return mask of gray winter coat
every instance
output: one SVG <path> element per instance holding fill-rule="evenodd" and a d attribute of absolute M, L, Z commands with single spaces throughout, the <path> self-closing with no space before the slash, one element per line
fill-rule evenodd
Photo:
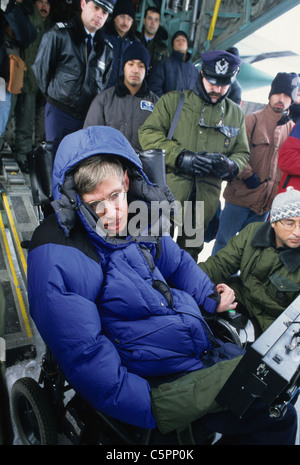
<path fill-rule="evenodd" d="M 136 95 L 131 95 L 128 89 L 124 84 L 122 78 L 119 78 L 116 85 L 104 91 L 95 97 L 91 105 L 85 120 L 84 127 L 100 125 L 101 126 L 109 126 L 119 130 L 127 139 L 131 144 L 134 150 L 138 151 L 142 150 L 138 137 L 138 130 L 152 112 L 155 104 L 159 98 L 148 88 L 145 80 Z"/>

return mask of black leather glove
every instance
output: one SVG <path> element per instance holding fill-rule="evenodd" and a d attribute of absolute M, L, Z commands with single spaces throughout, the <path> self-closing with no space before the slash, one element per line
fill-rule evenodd
<path fill-rule="evenodd" d="M 206 158 L 206 152 L 194 152 L 187 150 L 183 150 L 178 156 L 176 160 L 176 166 L 181 173 L 186 174 L 192 176 L 197 175 L 201 176 L 209 174 L 211 170 L 212 166 L 212 161 Z"/>
<path fill-rule="evenodd" d="M 212 168 L 210 172 L 211 175 L 220 178 L 224 180 L 231 180 L 238 175 L 239 169 L 237 163 L 226 156 L 218 152 L 212 153 L 206 153 L 206 158 L 212 160 Z"/>
<path fill-rule="evenodd" d="M 258 187 L 261 183 L 256 173 L 253 173 L 251 176 L 245 179 L 244 180 L 245 183 L 248 189 L 254 189 Z"/>

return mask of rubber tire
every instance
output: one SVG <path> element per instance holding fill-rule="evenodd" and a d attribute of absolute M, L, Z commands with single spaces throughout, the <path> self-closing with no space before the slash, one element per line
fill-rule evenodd
<path fill-rule="evenodd" d="M 27 445 L 57 445 L 57 428 L 54 416 L 45 393 L 39 384 L 33 378 L 25 377 L 17 380 L 12 387 L 11 394 L 12 409 L 14 421 L 22 444 Z"/>
<path fill-rule="evenodd" d="M 235 344 L 239 347 L 243 347 L 241 340 L 237 331 L 229 322 L 222 318 L 218 318 L 217 321 L 216 333 L 220 339 L 224 342 L 231 342 Z"/>

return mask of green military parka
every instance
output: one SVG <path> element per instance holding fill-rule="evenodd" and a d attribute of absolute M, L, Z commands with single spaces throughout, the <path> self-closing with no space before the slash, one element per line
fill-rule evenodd
<path fill-rule="evenodd" d="M 296 249 L 288 248 L 284 249 L 275 247 L 275 240 L 274 231 L 269 222 L 264 223 L 252 223 L 245 227 L 238 235 L 231 238 L 228 244 L 213 257 L 209 257 L 207 261 L 199 264 L 201 268 L 205 271 L 214 283 L 227 283 L 234 289 L 237 301 L 243 304 L 249 314 L 255 317 L 263 331 L 293 302 L 300 293 L 300 246 Z M 240 274 L 237 280 L 231 280 L 230 276 L 234 274 L 240 269 Z"/>
<path fill-rule="evenodd" d="M 139 139 L 143 150 L 154 149 L 165 149 L 165 157 L 167 177 L 167 182 L 176 200 L 182 203 L 192 198 L 197 201 L 204 201 L 204 232 L 218 208 L 222 179 L 211 176 L 195 176 L 191 177 L 178 173 L 175 164 L 177 156 L 185 149 L 196 152 L 220 152 L 238 163 L 240 173 L 246 167 L 249 159 L 249 150 L 243 113 L 240 107 L 227 98 L 215 104 L 209 103 L 197 95 L 194 90 L 184 90 L 185 97 L 183 107 L 175 130 L 172 139 L 168 139 L 168 133 L 178 105 L 180 97 L 180 91 L 173 91 L 162 96 L 156 104 L 153 112 L 139 130 Z M 199 123 L 201 119 L 201 127 Z"/>

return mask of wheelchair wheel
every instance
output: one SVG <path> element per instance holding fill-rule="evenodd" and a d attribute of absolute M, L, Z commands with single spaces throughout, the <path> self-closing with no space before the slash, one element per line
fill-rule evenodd
<path fill-rule="evenodd" d="M 57 429 L 55 419 L 48 400 L 43 390 L 35 380 L 26 376 L 16 381 L 12 387 L 11 397 L 13 416 L 18 433 L 22 444 L 27 445 L 53 445 L 57 444 Z"/>
<path fill-rule="evenodd" d="M 235 344 L 240 347 L 244 347 L 239 336 L 238 332 L 229 322 L 222 318 L 218 318 L 217 321 L 217 329 L 216 327 L 217 334 L 220 339 L 225 342 L 231 342 Z"/>

